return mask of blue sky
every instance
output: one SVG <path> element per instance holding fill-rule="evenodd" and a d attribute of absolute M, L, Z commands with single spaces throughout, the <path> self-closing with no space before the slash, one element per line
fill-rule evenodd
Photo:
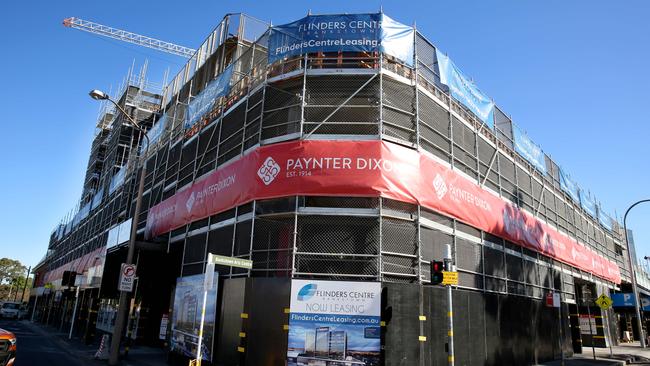
<path fill-rule="evenodd" d="M 606 1 L 412 1 L 284 1 L 279 2 L 229 1 L 197 1 L 190 3 L 163 1 L 113 1 L 109 3 L 82 1 L 50 2 L 9 2 L 3 6 L 3 20 L 0 24 L 4 57 L 0 58 L 1 79 L 0 100 L 3 142 L 0 146 L 0 233 L 0 257 L 16 258 L 28 265 L 36 264 L 45 253 L 50 232 L 79 198 L 99 106 L 86 95 L 91 88 L 116 89 L 134 61 L 138 65 L 149 59 L 149 79 L 161 82 L 165 68 L 174 76 L 184 59 L 62 27 L 63 18 L 75 16 L 191 47 L 197 47 L 226 12 L 243 12 L 278 25 L 304 16 L 310 8 L 314 13 L 378 11 L 381 5 L 389 16 L 408 25 L 417 22 L 417 28 L 439 47 L 496 102 L 584 188 L 589 189 L 609 211 L 622 217 L 627 206 L 636 200 L 650 197 L 649 149 L 650 126 L 645 108 L 650 101 L 650 73 L 646 65 L 650 54 L 648 15 L 650 3 L 630 0 L 622 4 Z M 650 255 L 650 204 L 634 209 L 627 222 L 634 229 L 639 255 Z"/>

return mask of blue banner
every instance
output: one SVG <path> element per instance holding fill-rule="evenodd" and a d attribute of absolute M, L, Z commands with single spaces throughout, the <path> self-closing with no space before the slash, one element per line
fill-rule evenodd
<path fill-rule="evenodd" d="M 308 16 L 291 23 L 272 27 L 268 45 L 268 59 L 269 63 L 291 56 L 313 52 L 336 52 L 340 51 L 355 52 L 369 52 L 380 51 L 395 57 L 412 66 L 414 47 L 414 29 L 395 21 L 381 13 L 376 14 L 354 14 L 320 15 Z"/>
<path fill-rule="evenodd" d="M 476 115 L 486 124 L 491 128 L 493 128 L 494 115 L 493 117 L 494 104 L 491 99 L 481 92 L 479 88 L 461 72 L 449 58 L 436 48 L 436 53 L 438 64 L 441 83 L 448 86 L 451 95 Z"/>
<path fill-rule="evenodd" d="M 92 210 L 98 207 L 101 203 L 103 199 L 103 194 L 104 190 L 102 187 L 93 197 L 91 203 L 91 210 Z"/>
<path fill-rule="evenodd" d="M 186 119 L 184 124 L 184 128 L 187 129 L 191 128 L 196 122 L 212 108 L 216 99 L 227 94 L 230 90 L 230 84 L 233 72 L 233 68 L 231 64 L 229 67 L 216 78 L 211 81 L 200 93 L 191 100 L 187 108 Z"/>
<path fill-rule="evenodd" d="M 547 173 L 545 156 L 541 148 L 536 144 L 524 133 L 517 127 L 513 124 L 513 138 L 515 151 L 522 155 L 525 159 L 531 163 L 536 169 L 545 174 Z"/>
<path fill-rule="evenodd" d="M 89 202 L 81 208 L 78 214 L 79 216 L 79 221 L 81 221 L 86 218 L 89 214 L 91 209 L 91 202 Z"/>
<path fill-rule="evenodd" d="M 160 117 L 151 128 L 147 132 L 147 136 L 151 144 L 154 145 L 160 138 L 165 130 L 167 123 L 168 118 L 166 113 L 160 116 Z M 147 147 L 147 140 L 144 138 L 140 147 L 140 153 L 143 153 Z"/>
<path fill-rule="evenodd" d="M 607 230 L 611 232 L 613 229 L 613 221 L 612 217 L 603 211 L 601 206 L 599 206 L 598 209 L 598 219 L 601 225 Z"/>
<path fill-rule="evenodd" d="M 126 166 L 124 166 L 112 177 L 110 182 L 109 185 L 109 195 L 113 193 L 117 188 L 121 186 L 124 182 L 126 171 Z"/>
<path fill-rule="evenodd" d="M 580 196 L 579 192 L 580 190 L 577 184 L 572 180 L 570 176 L 562 170 L 561 168 L 559 172 L 560 184 L 561 188 L 577 203 L 580 203 Z"/>
<path fill-rule="evenodd" d="M 588 193 L 581 190 L 580 193 L 580 199 L 581 207 L 590 215 L 595 218 L 597 218 L 597 213 L 596 202 L 594 198 L 589 194 Z"/>

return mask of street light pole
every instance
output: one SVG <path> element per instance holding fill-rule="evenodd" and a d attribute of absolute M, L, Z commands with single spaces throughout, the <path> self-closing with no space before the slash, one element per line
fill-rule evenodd
<path fill-rule="evenodd" d="M 135 243 L 144 187 L 146 172 L 146 164 L 145 160 L 150 144 L 149 138 L 145 132 L 133 118 L 117 103 L 113 100 L 104 92 L 97 90 L 92 90 L 89 94 L 93 99 L 100 100 L 107 100 L 116 106 L 118 109 L 129 121 L 144 137 L 146 141 L 146 146 L 144 151 L 140 156 L 142 163 L 142 169 L 140 173 L 138 192 L 136 198 L 136 204 L 133 216 L 129 243 L 126 264 L 132 264 L 135 250 Z M 121 290 L 120 295 L 118 313 L 113 331 L 108 364 L 115 365 L 119 364 L 120 344 L 127 314 L 128 299 L 129 293 Z"/>
<path fill-rule="evenodd" d="M 632 255 L 629 246 L 629 241 L 627 228 L 626 221 L 628 214 L 630 210 L 639 204 L 646 202 L 650 202 L 650 199 L 645 199 L 636 202 L 629 207 L 626 211 L 624 215 L 624 220 L 623 220 L 628 259 L 633 290 L 634 295 L 635 299 L 635 308 L 637 321 L 637 325 L 639 332 L 640 343 L 642 348 L 646 348 L 646 340 L 644 335 L 642 326 L 640 306 L 639 304 L 640 300 L 638 288 L 637 286 L 636 275 L 632 259 Z"/>

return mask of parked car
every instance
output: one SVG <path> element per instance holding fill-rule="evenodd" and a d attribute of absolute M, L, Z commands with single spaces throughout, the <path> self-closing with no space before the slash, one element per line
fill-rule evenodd
<path fill-rule="evenodd" d="M 16 353 L 16 337 L 13 333 L 0 328 L 0 366 L 12 366 L 14 362 Z"/>
<path fill-rule="evenodd" d="M 5 302 L 1 305 L 0 310 L 0 317 L 3 318 L 9 318 L 18 319 L 20 314 L 20 309 L 21 303 L 15 302 Z"/>
<path fill-rule="evenodd" d="M 26 304 L 23 303 L 20 307 L 18 317 L 19 320 L 27 318 L 29 312 L 27 307 Z"/>

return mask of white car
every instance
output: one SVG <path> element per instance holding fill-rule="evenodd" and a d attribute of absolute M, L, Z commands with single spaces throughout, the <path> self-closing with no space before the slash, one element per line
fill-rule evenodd
<path fill-rule="evenodd" d="M 20 308 L 21 304 L 17 302 L 4 302 L 0 308 L 0 317 L 3 318 L 11 318 L 18 319 L 20 316 Z"/>

